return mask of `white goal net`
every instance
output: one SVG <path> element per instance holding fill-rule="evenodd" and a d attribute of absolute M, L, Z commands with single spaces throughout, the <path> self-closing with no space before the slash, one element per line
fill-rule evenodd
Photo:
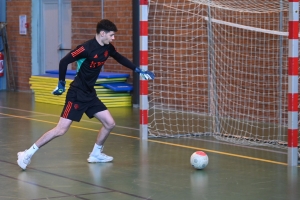
<path fill-rule="evenodd" d="M 153 82 L 149 82 L 149 137 L 178 137 L 210 135 L 222 140 L 247 144 L 285 146 L 287 142 L 287 127 L 288 53 L 288 1 L 283 0 L 152 0 L 149 3 L 149 69 L 154 70 L 157 77 Z"/>

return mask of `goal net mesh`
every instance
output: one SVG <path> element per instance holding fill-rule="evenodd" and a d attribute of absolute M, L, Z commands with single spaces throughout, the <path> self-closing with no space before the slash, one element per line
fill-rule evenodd
<path fill-rule="evenodd" d="M 288 76 L 288 1 L 284 0 L 273 1 L 261 0 L 150 0 L 149 5 L 149 41 L 148 45 L 149 59 L 149 69 L 154 71 L 157 77 L 154 81 L 149 82 L 149 121 L 148 125 L 149 137 L 180 137 L 210 135 L 222 140 L 244 144 L 286 146 L 287 136 L 288 115 L 287 110 Z"/>

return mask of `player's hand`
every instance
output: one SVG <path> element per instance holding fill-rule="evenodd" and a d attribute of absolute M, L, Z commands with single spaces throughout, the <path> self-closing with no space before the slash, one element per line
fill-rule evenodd
<path fill-rule="evenodd" d="M 141 76 L 146 80 L 151 80 L 155 79 L 155 74 L 153 72 L 146 70 L 148 71 L 142 70 L 138 67 L 135 69 L 135 72 L 140 73 Z"/>
<path fill-rule="evenodd" d="M 61 95 L 64 91 L 65 93 L 65 86 L 66 82 L 65 81 L 61 81 L 61 79 L 58 83 L 58 85 L 52 93 L 52 94 L 57 95 Z"/>

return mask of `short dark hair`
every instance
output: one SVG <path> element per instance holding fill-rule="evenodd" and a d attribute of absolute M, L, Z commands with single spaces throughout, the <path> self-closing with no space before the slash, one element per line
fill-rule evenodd
<path fill-rule="evenodd" d="M 97 23 L 96 32 L 98 34 L 102 31 L 108 32 L 112 31 L 116 32 L 118 31 L 116 25 L 114 23 L 107 19 L 103 19 Z"/>

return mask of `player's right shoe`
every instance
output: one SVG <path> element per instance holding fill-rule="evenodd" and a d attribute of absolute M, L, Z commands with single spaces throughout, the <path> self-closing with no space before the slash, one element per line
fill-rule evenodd
<path fill-rule="evenodd" d="M 111 162 L 113 159 L 113 157 L 107 155 L 101 152 L 99 153 L 101 154 L 95 155 L 90 154 L 89 158 L 86 160 L 90 163 L 96 163 Z"/>
<path fill-rule="evenodd" d="M 26 150 L 22 152 L 18 152 L 18 158 L 17 162 L 20 167 L 24 170 L 26 169 L 27 165 L 29 165 L 31 161 L 31 155 L 29 155 L 27 154 L 27 150 Z"/>

